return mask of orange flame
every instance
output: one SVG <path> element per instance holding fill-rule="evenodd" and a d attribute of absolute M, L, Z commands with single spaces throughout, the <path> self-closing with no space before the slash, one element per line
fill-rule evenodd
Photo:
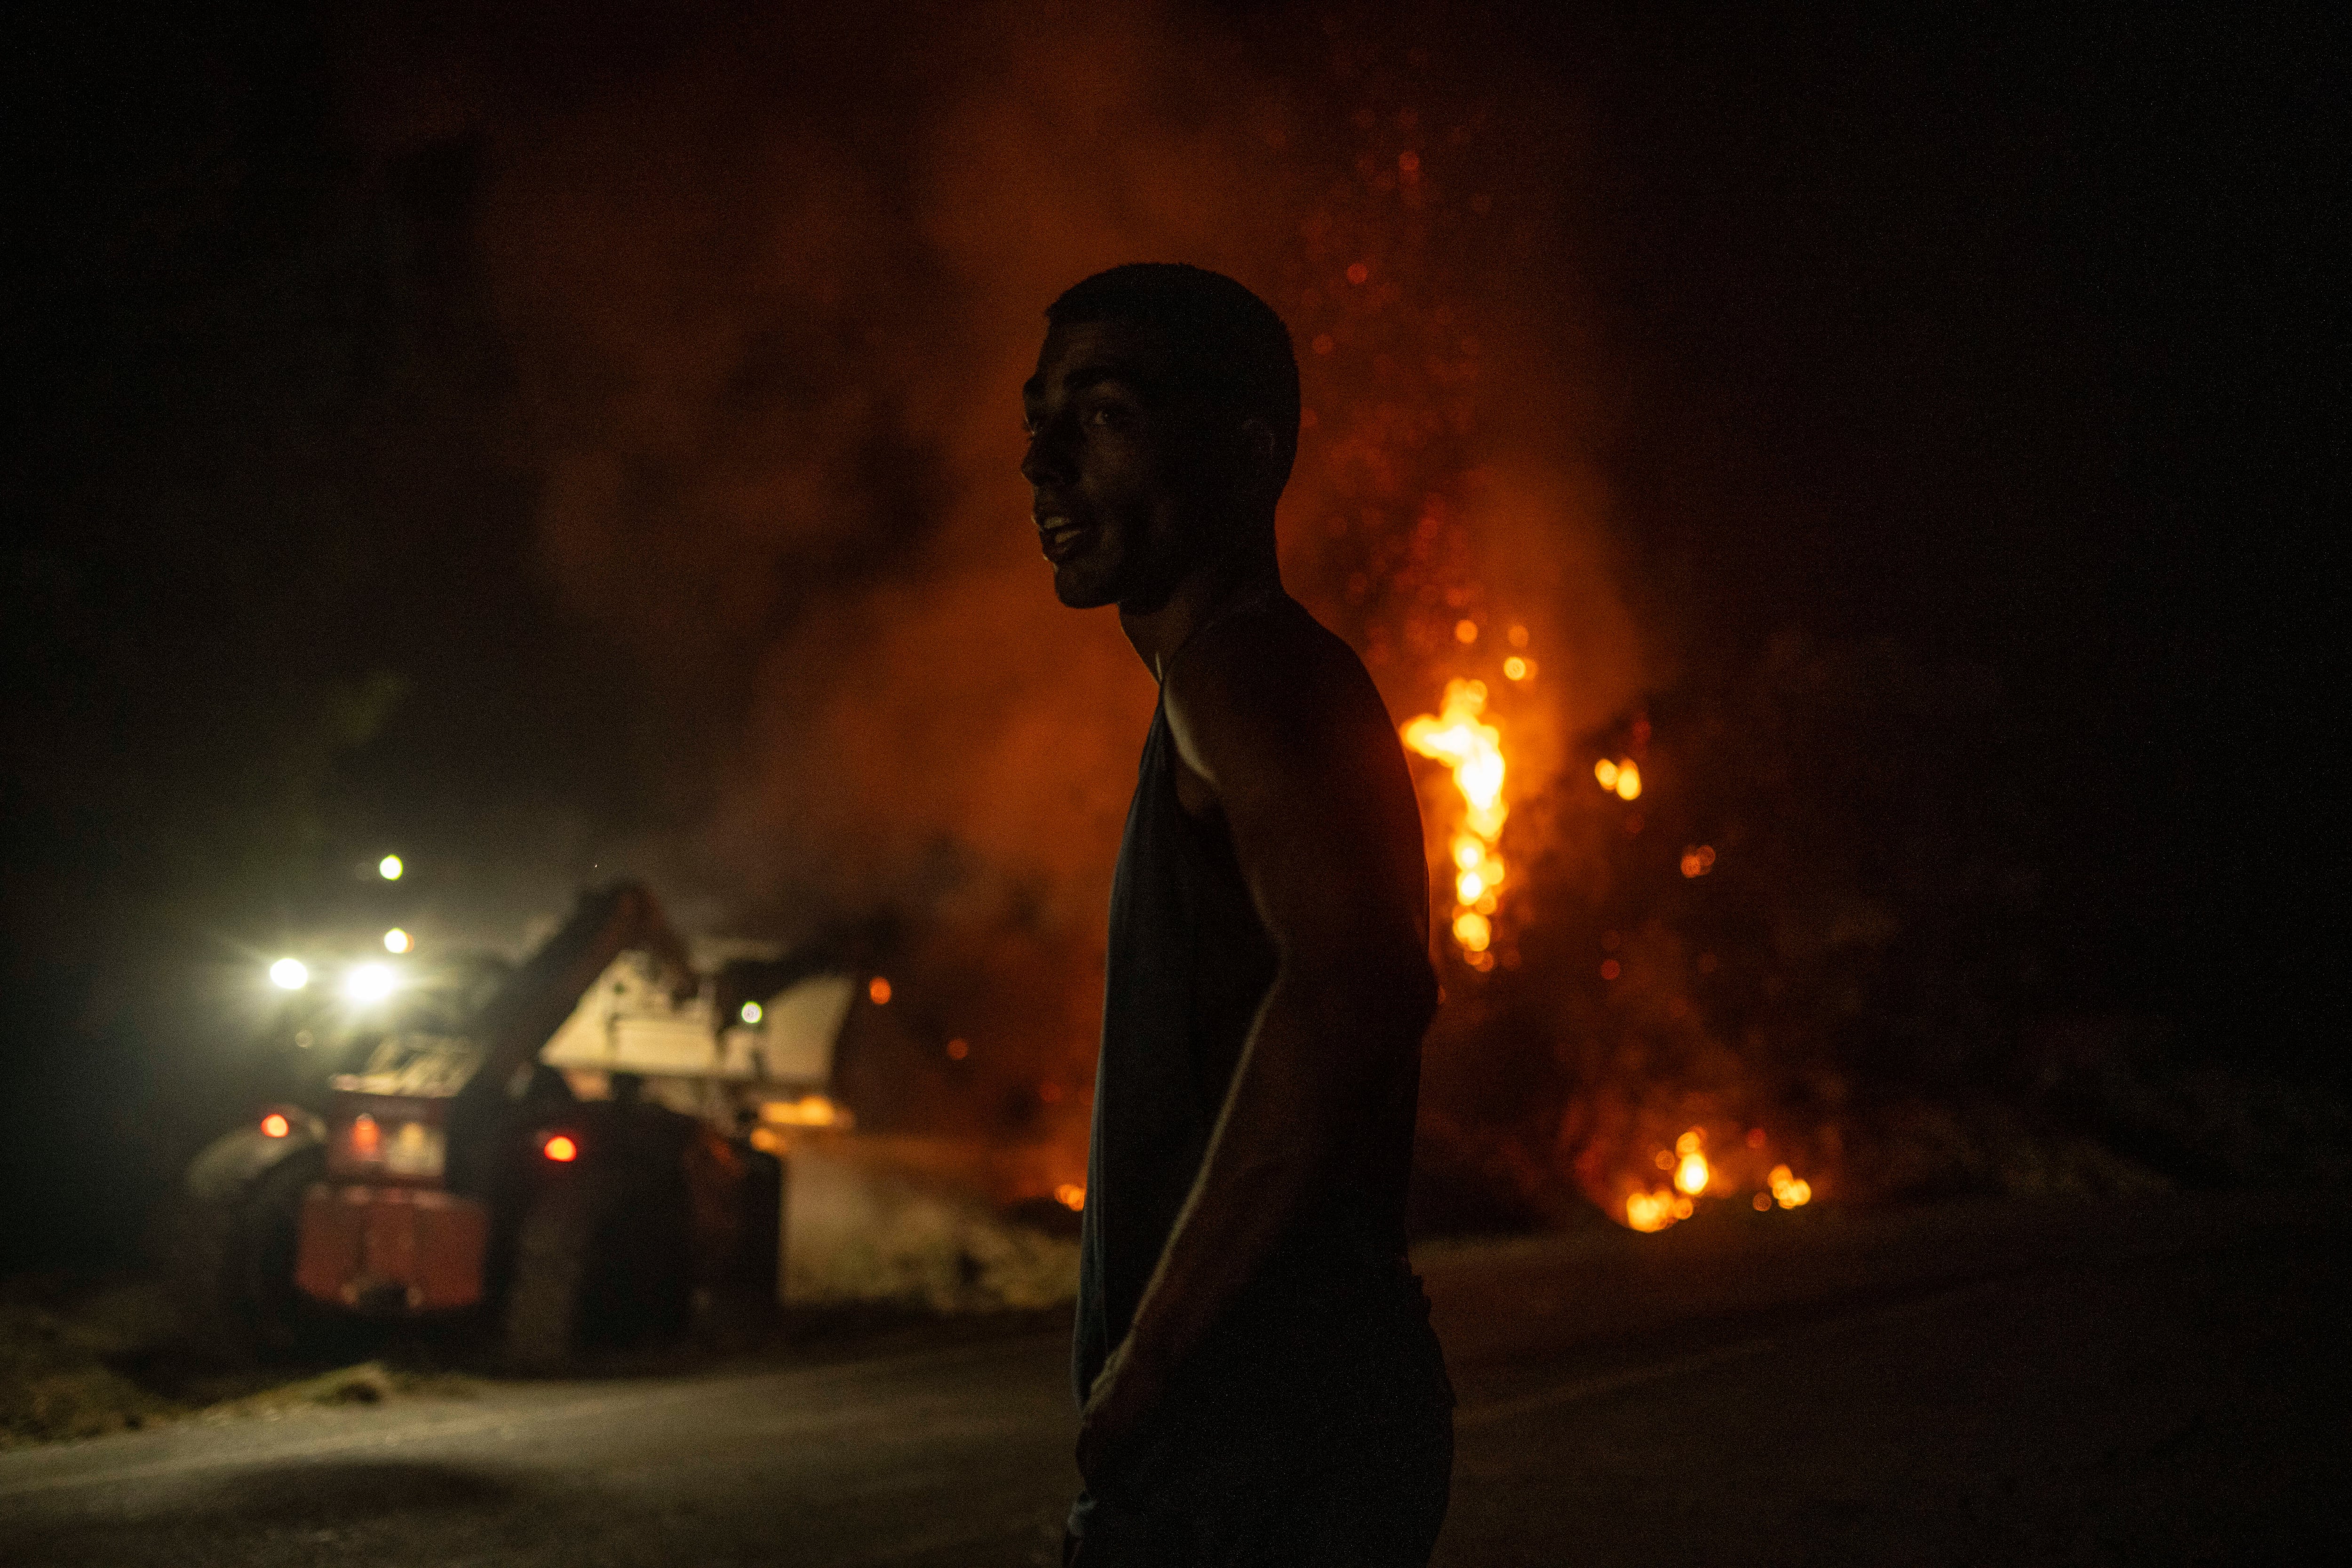
<path fill-rule="evenodd" d="M 1795 1177 L 1788 1164 L 1780 1164 L 1772 1169 L 1768 1178 L 1772 1198 L 1782 1209 L 1791 1209 L 1802 1205 L 1810 1201 L 1811 1194 L 1810 1184 L 1802 1179 Z"/>
<path fill-rule="evenodd" d="M 1702 1136 L 1699 1130 L 1694 1128 L 1678 1138 L 1675 1151 L 1677 1157 L 1674 1180 L 1676 1188 L 1688 1196 L 1695 1197 L 1705 1192 L 1712 1178 L 1712 1172 L 1702 1152 Z"/>
<path fill-rule="evenodd" d="M 839 1105 L 824 1094 L 812 1092 L 792 1100 L 770 1100 L 761 1105 L 759 1114 L 761 1121 L 773 1126 L 835 1127 L 846 1128 L 854 1125 L 854 1118 L 846 1108 Z"/>
<path fill-rule="evenodd" d="M 1465 807 L 1462 826 L 1452 836 L 1449 853 L 1454 875 L 1454 912 L 1451 926 L 1453 936 L 1475 968 L 1492 967 L 1493 917 L 1507 868 L 1494 850 L 1508 812 L 1501 795 L 1507 770 L 1497 727 L 1483 720 L 1488 692 L 1484 681 L 1456 679 L 1446 685 L 1439 714 L 1416 716 L 1401 727 L 1403 742 L 1416 752 L 1448 764 Z"/>
<path fill-rule="evenodd" d="M 1083 1210 L 1087 1189 L 1083 1184 L 1066 1183 L 1055 1186 L 1053 1196 L 1064 1206 L 1074 1211 Z"/>
<path fill-rule="evenodd" d="M 1695 1205 L 1691 1197 L 1670 1191 L 1633 1193 L 1626 1198 L 1626 1223 L 1631 1229 L 1645 1233 L 1663 1230 L 1695 1212 Z"/>
<path fill-rule="evenodd" d="M 1634 1189 L 1624 1197 L 1622 1221 L 1631 1229 L 1646 1233 L 1663 1230 L 1696 1213 L 1696 1201 L 1712 1192 L 1721 1195 L 1746 1184 L 1740 1176 L 1708 1160 L 1705 1152 L 1706 1136 L 1703 1128 L 1693 1127 L 1679 1136 L 1672 1149 L 1657 1149 L 1653 1159 L 1657 1170 L 1670 1173 L 1671 1187 Z M 1753 1193 L 1749 1205 L 1760 1212 L 1800 1207 L 1811 1201 L 1812 1187 L 1783 1163 L 1773 1166 L 1766 1179 L 1767 1190 Z M 1759 1148 L 1764 1141 L 1760 1129 L 1750 1132 L 1744 1142 L 1748 1149 Z"/>

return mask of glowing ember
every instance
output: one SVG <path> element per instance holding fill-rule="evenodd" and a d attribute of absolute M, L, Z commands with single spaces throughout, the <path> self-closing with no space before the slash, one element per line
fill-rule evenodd
<path fill-rule="evenodd" d="M 1087 1188 L 1082 1184 L 1066 1183 L 1055 1186 L 1053 1196 L 1066 1207 L 1074 1211 L 1083 1210 Z"/>
<path fill-rule="evenodd" d="M 1458 679 L 1448 682 L 1439 714 L 1417 716 L 1402 726 L 1403 743 L 1421 754 L 1448 764 L 1465 807 L 1462 825 L 1452 836 L 1449 849 L 1455 870 L 1453 936 L 1475 968 L 1492 966 L 1493 922 L 1506 867 L 1494 850 L 1508 811 L 1501 797 L 1506 771 L 1498 728 L 1483 721 L 1488 689 L 1481 680 Z M 1475 624 L 1464 621 L 1475 638 Z"/>
<path fill-rule="evenodd" d="M 1644 1233 L 1663 1230 L 1695 1213 L 1695 1205 L 1689 1196 L 1669 1191 L 1636 1192 L 1626 1198 L 1626 1223 L 1630 1228 Z"/>
<path fill-rule="evenodd" d="M 1603 789 L 1614 793 L 1622 799 L 1629 802 L 1638 797 L 1643 786 L 1638 766 L 1632 759 L 1612 760 L 1604 758 L 1595 763 L 1594 774 Z"/>
<path fill-rule="evenodd" d="M 1702 845 L 1688 847 L 1683 852 L 1680 861 L 1681 874 L 1688 879 L 1706 875 L 1712 868 L 1717 856 L 1711 847 Z"/>
<path fill-rule="evenodd" d="M 1789 1165 L 1781 1164 L 1774 1166 L 1768 1177 L 1772 1199 L 1783 1209 L 1791 1209 L 1804 1205 L 1811 1200 L 1811 1190 L 1809 1183 L 1794 1176 Z"/>
<path fill-rule="evenodd" d="M 877 1005 L 887 1005 L 892 995 L 891 983 L 885 977 L 876 976 L 869 983 L 867 989 L 870 1000 Z"/>

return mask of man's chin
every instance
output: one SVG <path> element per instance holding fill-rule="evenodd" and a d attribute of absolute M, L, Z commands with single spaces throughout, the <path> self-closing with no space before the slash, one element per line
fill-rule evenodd
<path fill-rule="evenodd" d="M 1118 602 L 1119 596 L 1116 584 L 1106 574 L 1087 571 L 1083 563 L 1072 562 L 1055 567 L 1053 584 L 1057 599 L 1066 607 L 1076 609 L 1099 608 Z"/>

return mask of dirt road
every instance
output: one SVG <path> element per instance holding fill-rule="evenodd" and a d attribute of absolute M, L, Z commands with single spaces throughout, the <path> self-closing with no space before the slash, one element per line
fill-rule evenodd
<path fill-rule="evenodd" d="M 1786 1215 L 1641 1237 L 1611 1234 L 1436 1248 L 1422 1257 L 1461 1397 L 1454 1503 L 1437 1561 L 1452 1568 L 1512 1564 L 2287 1563 L 2338 1558 L 2352 1542 L 2337 1392 L 2352 1230 L 2343 1216 L 2234 1200 L 2124 1205 L 1984 1205 L 1875 1216 Z M 1054 1562 L 1073 1432 L 1061 1339 L 1031 1333 L 811 1363 L 740 1366 L 673 1378 L 484 1385 L 472 1398 L 413 1398 L 0 1454 L 0 1562 L 16 1564 L 430 1565 L 900 1564 L 993 1568 Z"/>

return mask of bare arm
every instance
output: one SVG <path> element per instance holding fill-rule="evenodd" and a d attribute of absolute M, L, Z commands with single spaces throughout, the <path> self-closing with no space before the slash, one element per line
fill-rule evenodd
<path fill-rule="evenodd" d="M 1279 964 L 1244 1051 L 1198 1177 L 1122 1343 L 1089 1398 L 1080 1451 L 1081 1469 L 1117 1468 L 1123 1436 L 1296 1222 L 1347 1170 L 1351 1148 L 1406 1084 L 1434 1003 L 1434 981 L 1426 957 L 1426 868 L 1416 806 L 1389 718 L 1352 655 L 1304 618 L 1210 635 L 1171 668 L 1163 698 L 1181 766 L 1180 795 L 1193 816 L 1221 815 Z"/>

